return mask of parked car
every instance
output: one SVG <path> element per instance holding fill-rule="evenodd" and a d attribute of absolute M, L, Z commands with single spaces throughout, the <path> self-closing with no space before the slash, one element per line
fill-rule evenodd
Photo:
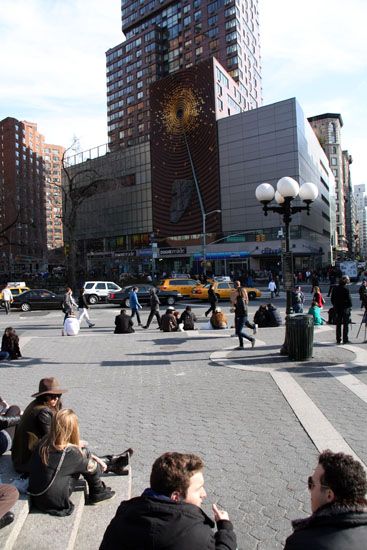
<path fill-rule="evenodd" d="M 95 304 L 102 301 L 106 301 L 109 293 L 113 291 L 120 291 L 123 289 L 115 283 L 110 281 L 87 281 L 84 285 L 84 292 L 87 297 L 90 304 Z"/>
<path fill-rule="evenodd" d="M 165 291 L 175 291 L 179 292 L 184 296 L 191 296 L 192 289 L 201 284 L 196 280 L 188 278 L 168 278 L 160 281 L 158 288 Z"/>
<path fill-rule="evenodd" d="M 138 288 L 138 299 L 141 304 L 149 304 L 150 298 L 150 289 L 153 288 L 153 285 L 141 284 L 137 284 L 124 287 L 121 291 L 110 292 L 107 298 L 107 302 L 114 304 L 119 304 L 123 307 L 130 307 L 129 295 L 131 291 L 134 286 Z M 182 294 L 176 291 L 164 291 L 158 290 L 157 294 L 160 300 L 161 304 L 174 305 L 178 300 L 182 300 L 183 298 Z"/>
<path fill-rule="evenodd" d="M 231 291 L 233 290 L 234 286 L 233 282 L 222 282 L 214 281 L 212 284 L 215 292 L 219 299 L 228 300 L 230 299 Z M 210 283 L 207 284 L 198 286 L 192 289 L 191 299 L 192 298 L 203 300 L 208 300 L 208 292 L 210 285 Z M 245 287 L 250 301 L 262 296 L 261 295 L 261 291 L 256 288 L 249 287 Z"/>
<path fill-rule="evenodd" d="M 57 294 L 45 289 L 34 289 L 22 293 L 15 297 L 11 305 L 11 309 L 19 309 L 23 311 L 46 309 L 61 309 L 63 301 L 63 294 Z"/>
<path fill-rule="evenodd" d="M 13 298 L 17 296 L 23 292 L 30 290 L 29 287 L 25 286 L 25 283 L 18 283 L 14 285 L 10 284 L 9 289 L 11 290 Z M 4 304 L 2 290 L 0 293 L 0 307 L 4 308 Z"/>

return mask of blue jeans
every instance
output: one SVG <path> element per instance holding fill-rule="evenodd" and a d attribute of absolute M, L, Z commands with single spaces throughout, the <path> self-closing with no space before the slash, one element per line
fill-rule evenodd
<path fill-rule="evenodd" d="M 244 330 L 245 326 L 249 328 L 254 329 L 255 325 L 249 322 L 247 316 L 243 315 L 240 315 L 235 317 L 235 327 L 236 335 L 238 336 L 239 340 L 239 344 L 242 348 L 243 344 L 243 339 L 245 338 L 251 342 L 255 339 L 254 338 L 248 335 Z"/>
<path fill-rule="evenodd" d="M 0 361 L 9 359 L 10 355 L 8 352 L 4 351 L 0 351 Z"/>

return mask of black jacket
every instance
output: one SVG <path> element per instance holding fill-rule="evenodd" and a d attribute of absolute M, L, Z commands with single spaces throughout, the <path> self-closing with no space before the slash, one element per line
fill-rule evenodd
<path fill-rule="evenodd" d="M 20 357 L 22 357 L 19 346 L 19 338 L 16 334 L 10 335 L 8 336 L 4 334 L 2 338 L 2 340 L 1 351 L 8 352 L 10 355 L 10 359 L 16 359 Z"/>
<path fill-rule="evenodd" d="M 352 308 L 352 303 L 350 293 L 348 288 L 344 284 L 340 284 L 334 287 L 331 294 L 331 300 L 332 304 L 337 311 L 343 311 Z"/>
<path fill-rule="evenodd" d="M 215 524 L 198 506 L 181 502 L 177 503 L 172 501 L 143 495 L 121 503 L 114 517 L 107 528 L 99 550 L 167 550 L 236 550 L 236 537 L 230 521 L 219 521 L 217 525 L 218 530 L 215 534 L 212 530 Z"/>
<path fill-rule="evenodd" d="M 282 319 L 280 314 L 276 307 L 272 306 L 268 306 L 266 314 L 267 314 L 267 319 L 269 328 L 270 327 L 277 327 L 282 325 Z"/>
<path fill-rule="evenodd" d="M 152 311 L 159 311 L 159 307 L 160 303 L 159 297 L 157 296 L 156 289 L 152 289 L 150 292 L 150 307 Z"/>
<path fill-rule="evenodd" d="M 115 317 L 115 329 L 114 333 L 116 334 L 131 333 L 135 332 L 133 328 L 133 322 L 130 316 L 129 316 L 125 313 L 126 314 L 121 314 Z"/>
<path fill-rule="evenodd" d="M 181 315 L 179 321 L 179 323 L 183 323 L 183 329 L 186 330 L 194 330 L 195 327 L 194 324 L 197 319 L 194 313 L 189 311 L 184 310 Z"/>
<path fill-rule="evenodd" d="M 361 550 L 367 548 L 367 508 L 359 507 L 343 507 L 334 503 L 332 504 L 323 506 L 308 518 L 299 520 L 292 522 L 294 529 L 294 533 L 287 538 L 284 550 Z"/>
<path fill-rule="evenodd" d="M 218 303 L 218 297 L 213 289 L 209 288 L 208 293 L 208 300 L 211 305 L 216 305 L 214 304 Z"/>
<path fill-rule="evenodd" d="M 78 308 L 84 309 L 82 308 L 89 309 L 89 305 L 87 297 L 84 293 L 82 294 L 80 294 L 78 298 Z"/>

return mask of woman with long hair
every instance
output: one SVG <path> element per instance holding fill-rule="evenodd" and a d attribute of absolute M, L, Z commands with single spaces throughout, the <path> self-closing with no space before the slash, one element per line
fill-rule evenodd
<path fill-rule="evenodd" d="M 250 323 L 248 320 L 248 311 L 246 299 L 247 294 L 245 289 L 240 286 L 237 290 L 236 300 L 234 305 L 235 309 L 235 326 L 236 334 L 239 339 L 239 346 L 235 349 L 244 349 L 244 338 L 250 341 L 252 348 L 255 346 L 255 338 L 248 335 L 244 330 L 245 326 L 252 329 L 254 334 L 256 334 L 257 330 L 256 324 Z"/>
<path fill-rule="evenodd" d="M 24 473 L 29 472 L 29 463 L 34 447 L 38 444 L 39 440 L 49 433 L 51 425 L 51 421 L 54 414 L 62 408 L 61 396 L 68 390 L 62 389 L 57 379 L 53 377 L 41 379 L 39 383 L 39 391 L 31 396 L 36 398 L 27 406 L 16 428 L 13 440 L 12 451 L 12 458 L 14 467 L 17 472 Z"/>
<path fill-rule="evenodd" d="M 52 419 L 50 432 L 41 441 L 32 456 L 30 466 L 29 492 L 33 505 L 43 512 L 53 515 L 66 516 L 72 513 L 74 506 L 70 499 L 76 480 L 81 473 L 86 480 L 89 488 L 89 503 L 94 504 L 112 498 L 115 493 L 101 481 L 100 474 L 107 469 L 106 464 L 81 446 L 78 421 L 76 414 L 70 409 L 64 409 L 57 412 Z"/>
<path fill-rule="evenodd" d="M 17 334 L 16 335 L 16 330 L 12 327 L 7 327 L 4 332 L 2 337 L 1 352 L 8 353 L 11 360 L 16 359 L 22 357 L 20 350 L 19 343 L 19 338 Z"/>

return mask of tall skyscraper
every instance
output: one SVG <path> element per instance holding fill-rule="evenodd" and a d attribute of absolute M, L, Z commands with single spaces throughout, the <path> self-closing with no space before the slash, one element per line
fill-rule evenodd
<path fill-rule="evenodd" d="M 61 227 L 61 218 L 57 219 L 57 215 L 61 215 L 61 205 L 59 201 L 61 197 L 60 182 L 57 190 L 51 186 L 53 174 L 48 174 L 49 166 L 53 167 L 51 171 L 57 173 L 61 182 L 60 168 L 54 159 L 53 165 L 46 166 L 44 158 L 46 146 L 44 136 L 38 132 L 37 126 L 34 122 L 20 121 L 10 116 L 0 121 L 0 152 L 1 156 L 0 175 L 0 230 L 4 232 L 5 228 L 12 226 L 5 233 L 1 234 L 0 242 L 2 254 L 0 260 L 0 271 L 14 275 L 45 269 L 47 249 L 62 245 L 56 240 L 48 239 L 47 227 L 53 224 Z M 63 149 L 58 146 L 50 146 L 58 150 L 58 156 Z M 53 204 L 52 209 L 47 206 L 46 201 Z"/>
<path fill-rule="evenodd" d="M 149 89 L 151 84 L 162 78 L 183 68 L 189 68 L 198 63 L 214 56 L 224 67 L 239 85 L 239 93 L 238 102 L 244 111 L 261 106 L 262 102 L 261 79 L 261 63 L 259 37 L 258 0 L 184 0 L 173 2 L 169 0 L 151 0 L 147 2 L 136 0 L 122 0 L 122 30 L 127 40 L 107 51 L 107 99 L 109 144 L 112 150 L 127 146 L 132 146 L 150 139 L 150 116 Z"/>
<path fill-rule="evenodd" d="M 62 168 L 62 157 L 65 149 L 61 146 L 52 144 L 44 144 L 44 149 L 43 154 L 45 165 L 45 181 L 46 211 L 47 249 L 50 251 L 63 247 L 62 206 L 62 192 L 61 188 Z"/>

